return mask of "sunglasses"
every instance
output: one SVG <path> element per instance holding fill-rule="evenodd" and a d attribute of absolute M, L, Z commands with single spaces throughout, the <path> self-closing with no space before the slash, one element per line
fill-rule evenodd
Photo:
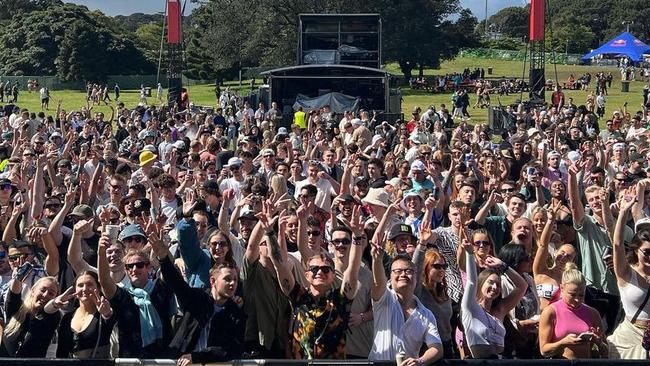
<path fill-rule="evenodd" d="M 405 274 L 410 276 L 414 274 L 414 270 L 409 268 L 405 269 L 391 269 L 391 272 L 394 274 L 399 276 L 400 275 Z"/>
<path fill-rule="evenodd" d="M 133 263 L 125 264 L 125 267 L 128 269 L 132 269 L 136 268 L 139 269 L 143 269 L 146 265 L 150 264 L 147 262 L 137 262 Z"/>
<path fill-rule="evenodd" d="M 331 242 L 333 244 L 336 246 L 337 245 L 347 245 L 351 244 L 351 240 L 347 238 L 343 238 L 345 239 L 332 239 Z"/>
<path fill-rule="evenodd" d="M 307 231 L 307 235 L 310 236 L 320 236 L 321 232 L 319 230 L 315 230 L 313 231 Z"/>
<path fill-rule="evenodd" d="M 133 242 L 133 241 L 141 243 L 141 242 L 145 242 L 145 239 L 141 237 L 137 236 L 134 236 L 123 239 L 122 241 L 126 243 L 129 242 Z"/>
<path fill-rule="evenodd" d="M 209 243 L 211 247 L 218 248 L 223 248 L 228 246 L 228 243 L 225 241 L 214 241 L 216 242 L 211 242 Z"/>
<path fill-rule="evenodd" d="M 473 242 L 473 245 L 481 248 L 484 247 L 488 247 L 490 244 L 490 242 L 488 241 L 481 240 L 477 240 Z"/>
<path fill-rule="evenodd" d="M 31 254 L 22 253 L 21 254 L 17 254 L 11 255 L 8 257 L 11 262 L 15 262 L 21 259 L 25 259 Z"/>
<path fill-rule="evenodd" d="M 122 186 L 120 185 L 116 185 L 110 184 L 110 187 L 113 189 L 117 190 L 121 190 L 122 188 Z"/>
<path fill-rule="evenodd" d="M 332 271 L 333 271 L 332 267 L 328 266 L 311 266 L 310 265 L 309 270 L 314 276 L 320 271 L 322 271 L 323 274 L 328 274 Z"/>
<path fill-rule="evenodd" d="M 644 257 L 649 258 L 650 258 L 650 249 L 640 249 L 640 251 Z"/>
<path fill-rule="evenodd" d="M 57 209 L 61 207 L 62 205 L 57 203 L 53 203 L 51 204 L 47 204 L 46 203 L 45 208 L 50 209 Z"/>
<path fill-rule="evenodd" d="M 433 268 L 437 270 L 442 270 L 440 269 L 447 270 L 448 266 L 448 264 L 447 263 L 441 264 L 435 263 L 437 264 L 433 264 Z"/>
<path fill-rule="evenodd" d="M 504 193 L 508 193 L 515 192 L 515 188 L 505 188 L 500 190 L 502 191 L 500 192 Z"/>
<path fill-rule="evenodd" d="M 269 158 L 273 157 L 273 155 L 263 155 L 263 158 Z"/>

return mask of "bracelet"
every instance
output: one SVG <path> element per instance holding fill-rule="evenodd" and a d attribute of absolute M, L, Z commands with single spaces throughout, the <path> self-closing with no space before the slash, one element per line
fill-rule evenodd
<path fill-rule="evenodd" d="M 363 236 L 353 237 L 353 240 L 358 241 L 363 240 L 367 240 L 367 237 L 365 235 L 361 235 Z"/>

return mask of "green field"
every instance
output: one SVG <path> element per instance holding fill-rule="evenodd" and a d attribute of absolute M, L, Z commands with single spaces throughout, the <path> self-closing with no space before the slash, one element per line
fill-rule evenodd
<path fill-rule="evenodd" d="M 607 97 L 607 110 L 608 114 L 617 109 L 622 109 L 624 103 L 628 102 L 629 110 L 633 112 L 641 109 L 643 82 L 637 81 L 631 83 L 629 93 L 621 93 L 620 88 L 620 74 L 617 68 L 607 67 L 568 65 L 557 65 L 557 79 L 561 84 L 572 73 L 576 78 L 587 71 L 593 74 L 600 71 L 612 72 L 614 76 L 614 81 Z M 465 68 L 483 67 L 487 71 L 488 66 L 493 68 L 493 74 L 485 77 L 522 77 L 524 64 L 519 61 L 494 60 L 465 58 L 458 58 L 454 60 L 443 62 L 439 70 L 425 70 L 425 75 L 437 75 L 461 71 Z M 414 108 L 418 106 L 425 108 L 432 104 L 437 107 L 442 103 L 450 105 L 450 94 L 435 94 L 403 87 L 402 91 L 404 98 L 402 109 L 403 113 L 408 117 Z M 85 105 L 85 91 L 67 90 L 51 90 L 50 111 L 53 115 L 58 100 L 62 100 L 62 108 L 68 112 L 79 109 Z M 216 104 L 213 85 L 193 85 L 188 87 L 191 100 L 197 105 L 207 106 Z M 40 102 L 38 93 L 29 93 L 23 90 L 19 97 L 19 105 L 34 111 L 40 111 Z M 130 107 L 135 106 L 139 99 L 139 90 L 123 90 L 120 100 Z M 564 92 L 567 98 L 572 97 L 577 105 L 585 104 L 587 92 L 568 90 Z M 474 110 L 470 109 L 471 123 L 482 123 L 487 121 L 487 111 L 479 109 Z M 519 98 L 518 94 L 501 97 L 501 104 L 507 104 L 512 103 Z M 554 66 L 549 64 L 546 70 L 546 79 L 556 79 Z M 389 64 L 385 68 L 395 74 L 401 74 L 396 64 Z M 110 116 L 110 109 L 103 105 L 93 107 L 93 111 L 99 110 Z M 232 89 L 239 89 L 236 82 L 228 82 Z M 248 84 L 245 80 L 243 89 L 246 94 L 249 89 Z M 154 97 L 148 99 L 149 103 L 155 102 L 155 90 L 153 90 Z M 497 98 L 493 94 L 492 103 L 497 104 Z M 545 96 L 550 100 L 550 91 Z M 473 95 L 470 103 L 476 102 Z M 524 99 L 528 98 L 524 93 Z"/>

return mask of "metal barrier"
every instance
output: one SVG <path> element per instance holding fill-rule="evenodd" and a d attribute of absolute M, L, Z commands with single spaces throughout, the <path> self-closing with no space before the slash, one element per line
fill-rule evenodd
<path fill-rule="evenodd" d="M 625 360 L 591 359 L 568 360 L 556 359 L 537 359 L 480 360 L 468 359 L 466 360 L 442 360 L 435 364 L 441 366 L 519 366 L 524 362 L 529 366 L 648 366 L 648 360 Z M 133 366 L 176 365 L 176 361 L 169 359 L 144 359 L 118 358 L 114 360 L 67 359 L 0 358 L 0 366 L 88 366 Z M 255 366 L 259 365 L 270 366 L 308 366 L 312 365 L 333 366 L 395 366 L 395 361 L 380 361 L 376 362 L 367 360 L 297 360 L 275 359 L 258 359 L 256 360 L 234 360 L 227 362 L 219 362 L 203 364 L 211 366 Z"/>

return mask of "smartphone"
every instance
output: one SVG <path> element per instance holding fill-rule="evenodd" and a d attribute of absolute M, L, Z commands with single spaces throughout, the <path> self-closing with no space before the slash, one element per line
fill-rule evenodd
<path fill-rule="evenodd" d="M 536 168 L 534 167 L 528 167 L 527 170 L 527 175 L 530 176 L 535 174 L 536 172 Z"/>
<path fill-rule="evenodd" d="M 32 270 L 33 269 L 33 265 L 31 263 L 27 262 L 25 263 L 19 267 L 16 273 L 16 279 L 21 282 L 23 281 Z"/>
<path fill-rule="evenodd" d="M 439 188 L 436 186 L 434 186 L 432 190 L 432 195 L 435 200 L 438 200 L 439 198 Z"/>
<path fill-rule="evenodd" d="M 594 333 L 588 332 L 584 332 L 577 336 L 582 340 L 586 341 L 590 341 L 593 339 L 594 335 Z"/>
<path fill-rule="evenodd" d="M 466 154 L 465 155 L 465 162 L 470 162 L 474 160 L 474 155 L 472 153 L 468 153 Z"/>

